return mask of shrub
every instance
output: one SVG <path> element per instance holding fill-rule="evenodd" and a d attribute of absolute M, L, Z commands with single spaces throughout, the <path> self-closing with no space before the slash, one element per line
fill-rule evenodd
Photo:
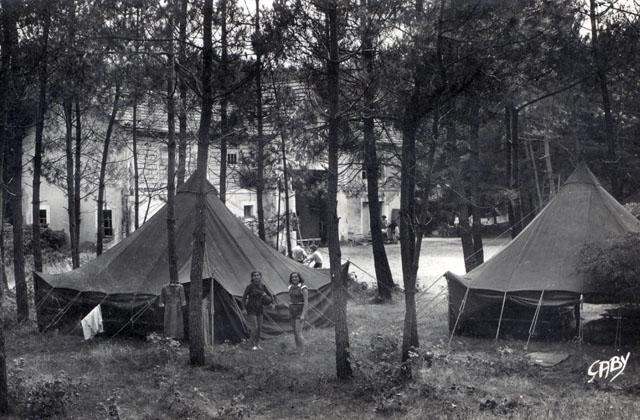
<path fill-rule="evenodd" d="M 67 413 L 67 407 L 75 403 L 79 395 L 79 391 L 85 386 L 81 383 L 74 382 L 62 371 L 52 380 L 46 380 L 29 376 L 24 369 L 25 363 L 23 359 L 17 359 L 15 368 L 11 370 L 8 376 L 9 393 L 11 400 L 15 402 L 14 410 L 21 418 L 30 419 L 44 419 L 63 416 Z"/>
<path fill-rule="evenodd" d="M 628 233 L 613 238 L 605 242 L 588 244 L 581 250 L 579 270 L 586 275 L 587 283 L 592 290 L 597 290 L 599 294 L 611 297 L 615 296 L 628 302 L 640 302 L 640 233 Z"/>
<path fill-rule="evenodd" d="M 167 362 L 171 361 L 176 362 L 178 358 L 178 354 L 181 346 L 180 342 L 170 337 L 166 337 L 154 332 L 146 336 L 147 342 L 151 344 L 153 352 L 157 355 L 159 360 Z"/>
<path fill-rule="evenodd" d="M 67 245 L 67 235 L 63 230 L 55 231 L 48 228 L 41 228 L 41 249 L 43 253 L 54 251 L 61 252 Z M 24 251 L 27 255 L 33 254 L 33 229 L 32 225 L 23 225 Z M 11 250 L 13 246 L 12 239 L 12 230 L 9 230 L 5 236 L 5 248 L 7 253 L 11 255 Z"/>

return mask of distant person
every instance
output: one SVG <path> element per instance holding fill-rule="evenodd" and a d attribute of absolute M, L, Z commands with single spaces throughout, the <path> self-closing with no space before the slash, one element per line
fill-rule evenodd
<path fill-rule="evenodd" d="M 288 290 L 291 303 L 289 307 L 290 317 L 292 325 L 296 347 L 299 351 L 304 351 L 305 342 L 302 334 L 303 324 L 307 318 L 308 304 L 308 290 L 300 273 L 296 272 L 291 272 L 289 279 L 289 285 Z"/>
<path fill-rule="evenodd" d="M 296 245 L 292 250 L 292 258 L 297 261 L 301 263 L 303 263 L 308 257 L 308 255 L 305 250 L 300 244 L 296 244 Z"/>
<path fill-rule="evenodd" d="M 247 315 L 247 319 L 249 322 L 251 331 L 250 342 L 252 346 L 252 350 L 257 350 L 261 348 L 259 344 L 263 319 L 264 306 L 269 305 L 273 302 L 273 297 L 262 282 L 262 274 L 258 271 L 251 272 L 251 282 L 246 288 L 243 295 L 242 300 L 243 307 Z"/>
<path fill-rule="evenodd" d="M 317 245 L 313 245 L 309 248 L 312 252 L 312 254 L 304 260 L 304 264 L 314 263 L 313 264 L 312 268 L 322 268 L 323 266 L 323 258 L 321 254 L 318 249 Z"/>
<path fill-rule="evenodd" d="M 397 230 L 398 226 L 395 220 L 393 219 L 392 219 L 387 228 L 387 236 L 388 240 L 392 243 L 395 243 L 397 240 Z"/>
<path fill-rule="evenodd" d="M 295 212 L 293 212 L 291 213 L 290 222 L 290 229 L 295 232 L 297 232 L 299 222 L 298 217 Z"/>
<path fill-rule="evenodd" d="M 381 231 L 383 235 L 383 238 L 387 236 L 388 234 L 388 221 L 386 216 L 382 214 L 381 219 Z"/>

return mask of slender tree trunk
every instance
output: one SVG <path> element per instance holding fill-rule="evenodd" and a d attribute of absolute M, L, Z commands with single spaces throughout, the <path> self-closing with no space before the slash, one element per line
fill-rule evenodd
<path fill-rule="evenodd" d="M 514 220 L 512 234 L 514 238 L 522 231 L 523 225 L 522 202 L 521 195 L 519 167 L 520 167 L 520 160 L 519 153 L 520 149 L 519 138 L 519 126 L 518 122 L 519 114 L 518 110 L 511 104 L 510 111 L 511 145 L 512 149 L 511 154 L 512 162 L 511 169 L 512 171 L 510 179 L 510 189 L 514 192 L 513 209 Z"/>
<path fill-rule="evenodd" d="M 4 189 L 0 189 L 0 216 L 2 216 L 2 219 L 0 219 L 0 274 L 1 280 L 0 291 L 2 291 L 2 294 L 0 294 L 0 299 L 1 299 L 5 291 L 9 289 L 8 278 L 7 279 L 5 260 L 5 250 L 4 241 L 5 237 L 4 214 L 4 206 L 6 205 L 6 201 L 4 198 L 5 193 Z M 0 170 L 4 171 L 4 162 L 0 162 Z M 3 151 L 2 153 L 4 156 L 4 143 L 0 147 Z M 0 181 L 4 181 L 4 175 L 0 176 Z"/>
<path fill-rule="evenodd" d="M 289 192 L 288 168 L 287 164 L 286 147 L 285 137 L 283 133 L 284 128 L 280 127 L 281 145 L 281 149 L 283 168 L 283 176 L 285 200 L 285 220 L 286 238 L 287 254 L 289 258 L 292 258 L 292 250 L 291 233 L 290 229 L 291 225 L 290 220 Z"/>
<path fill-rule="evenodd" d="M 139 210 L 140 206 L 139 187 L 139 170 L 138 161 L 137 138 L 137 95 L 134 95 L 133 104 L 133 108 L 132 115 L 133 113 L 132 134 L 132 148 L 134 172 L 134 228 L 136 231 L 139 227 Z"/>
<path fill-rule="evenodd" d="M 29 314 L 28 294 L 24 268 L 25 268 L 23 231 L 22 186 L 22 158 L 23 154 L 22 145 L 22 139 L 20 134 L 14 134 L 11 138 L 13 145 L 13 169 L 12 173 L 13 177 L 12 190 L 13 194 L 12 201 L 13 242 L 13 254 L 14 274 L 16 294 L 17 318 L 20 323 L 28 320 Z"/>
<path fill-rule="evenodd" d="M 266 240 L 263 198 L 265 184 L 264 173 L 264 150 L 265 144 L 263 134 L 263 114 L 262 91 L 262 64 L 261 41 L 258 41 L 257 46 L 254 51 L 256 55 L 256 73 L 255 78 L 256 100 L 257 143 L 257 151 L 256 155 L 257 163 L 257 180 L 256 193 L 257 205 L 258 227 L 258 236 L 264 241 Z M 256 7 L 255 30 L 254 36 L 258 39 L 261 37 L 260 22 L 260 0 L 256 0 Z"/>
<path fill-rule="evenodd" d="M 405 313 L 402 352 L 402 362 L 408 360 L 408 353 L 411 348 L 419 346 L 415 307 L 416 280 L 413 268 L 415 255 L 416 241 L 415 219 L 416 215 L 415 203 L 416 145 L 417 117 L 414 115 L 418 100 L 419 86 L 415 85 L 412 98 L 406 108 L 403 124 L 403 131 L 401 175 L 400 236 L 402 271 L 403 275 L 403 282 L 405 297 Z"/>
<path fill-rule="evenodd" d="M 180 107 L 178 119 L 179 121 L 179 134 L 178 155 L 177 184 L 178 189 L 184 183 L 186 175 L 186 160 L 187 138 L 187 86 L 184 77 L 178 77 L 178 87 L 180 98 Z M 180 0 L 179 25 L 178 61 L 181 66 L 186 66 L 186 44 L 187 10 L 188 0 Z"/>
<path fill-rule="evenodd" d="M 545 175 L 548 180 L 549 184 L 549 195 L 548 200 L 549 202 L 556 192 L 555 181 L 555 177 L 553 173 L 552 163 L 551 158 L 551 152 L 548 138 L 544 137 L 543 141 L 545 157 L 545 170 L 546 174 Z"/>
<path fill-rule="evenodd" d="M 5 130 L 6 126 L 6 114 L 7 110 L 6 103 L 6 97 L 4 94 L 0 100 L 0 183 L 3 187 L 0 190 L 0 265 L 2 280 L 2 284 L 0 284 L 0 314 L 5 313 L 2 308 L 8 285 L 5 269 L 4 260 L 4 215 L 5 206 L 4 171 L 6 134 Z M 9 409 L 8 400 L 8 388 L 7 373 L 6 356 L 4 332 L 4 319 L 0 315 L 0 414 L 7 414 Z M 2 63 L 0 85 L 4 92 L 7 84 L 5 68 L 4 55 L 2 55 Z"/>
<path fill-rule="evenodd" d="M 7 124 L 8 118 L 8 95 L 2 95 L 0 98 L 0 184 L 2 187 L 0 190 L 0 264 L 2 280 L 2 285 L 0 285 L 0 314 L 4 313 L 2 306 L 5 298 L 8 287 L 4 263 L 4 230 L 5 190 L 4 167 L 6 146 L 8 142 Z M 3 30 L 0 71 L 0 89 L 4 92 L 8 92 L 10 73 L 10 58 L 9 54 L 11 50 L 10 45 L 10 38 L 7 37 L 8 33 L 8 27 L 11 23 L 11 14 L 8 14 L 5 8 L 9 2 L 8 0 L 3 0 L 2 3 L 3 12 L 2 23 Z M 0 414 L 7 414 L 9 410 L 8 397 L 8 389 L 6 356 L 4 332 L 4 319 L 0 318 Z"/>
<path fill-rule="evenodd" d="M 44 3 L 44 8 L 42 12 L 43 25 L 42 46 L 40 57 L 39 82 L 39 95 L 36 116 L 36 129 L 34 146 L 32 195 L 33 241 L 34 270 L 38 272 L 42 271 L 43 267 L 41 246 L 40 244 L 41 230 L 39 213 L 40 211 L 40 192 L 42 160 L 44 121 L 47 108 L 46 96 L 47 90 L 47 80 L 48 46 L 50 23 L 51 22 L 48 5 Z"/>
<path fill-rule="evenodd" d="M 74 180 L 74 166 L 73 143 L 73 106 L 71 97 L 67 96 L 63 101 L 63 105 L 65 124 L 65 145 L 66 167 L 67 210 L 72 261 L 72 268 L 79 268 L 79 262 L 76 258 L 78 246 L 75 233 L 76 229 L 75 224 L 76 220 L 75 213 L 75 203 L 74 199 L 75 195 Z"/>
<path fill-rule="evenodd" d="M 512 104 L 509 100 L 504 109 L 505 135 L 505 185 L 508 190 L 511 190 L 512 180 L 512 142 L 511 137 L 512 133 L 511 126 L 511 111 Z M 507 200 L 508 216 L 511 233 L 511 237 L 515 238 L 517 235 L 515 228 L 515 219 L 513 203 L 510 195 Z"/>
<path fill-rule="evenodd" d="M 81 166 L 82 162 L 81 156 L 82 148 L 82 116 L 80 104 L 80 98 L 76 95 L 75 101 L 76 131 L 75 141 L 74 160 L 75 169 L 74 172 L 74 215 L 75 221 L 74 228 L 75 242 L 76 246 L 72 251 L 74 254 L 73 258 L 79 265 L 80 259 L 80 230 L 82 218 L 81 217 L 81 200 L 82 196 L 81 185 L 82 170 Z"/>
<path fill-rule="evenodd" d="M 169 43 L 167 86 L 167 107 L 168 129 L 168 149 L 167 182 L 167 225 L 168 247 L 168 257 L 170 282 L 174 284 L 179 284 L 178 276 L 176 246 L 176 239 L 175 198 L 176 189 L 175 182 L 176 154 L 175 127 L 175 107 L 174 92 L 175 70 L 174 47 L 172 39 Z M 170 19 L 168 24 L 169 32 L 169 38 L 171 38 L 171 30 L 173 23 Z"/>
<path fill-rule="evenodd" d="M 532 169 L 533 174 L 533 178 L 534 187 L 536 192 L 537 204 L 538 209 L 543 205 L 542 190 L 540 184 L 537 165 L 536 158 L 533 147 L 532 141 L 528 140 L 530 141 L 526 141 L 526 146 L 525 150 L 529 152 L 528 153 Z"/>
<path fill-rule="evenodd" d="M 452 182 L 455 190 L 460 196 L 457 200 L 456 206 L 458 218 L 458 231 L 461 241 L 465 271 L 469 272 L 475 267 L 474 240 L 472 228 L 469 222 L 469 209 L 473 205 L 466 197 L 466 192 L 472 188 L 466 188 L 465 181 L 465 170 L 461 155 L 463 151 L 458 150 L 457 146 L 458 140 L 458 133 L 455 112 L 451 112 L 447 120 L 446 140 L 447 148 L 450 152 L 446 158 L 446 164 L 453 170 Z"/>
<path fill-rule="evenodd" d="M 372 26 L 369 14 L 369 6 L 367 0 L 361 0 L 362 14 L 362 51 L 363 67 L 365 72 L 363 88 L 364 109 L 363 120 L 364 159 L 365 163 L 367 186 L 367 194 L 369 205 L 369 216 L 373 255 L 378 291 L 378 299 L 383 302 L 391 300 L 394 284 L 385 249 L 381 223 L 381 208 L 379 200 L 378 178 L 379 166 L 377 155 L 376 138 L 374 130 L 375 96 L 377 89 L 377 79 L 374 68 L 374 54 Z"/>
<path fill-rule="evenodd" d="M 223 95 L 220 104 L 220 129 L 221 133 L 220 140 L 220 163 L 219 186 L 219 197 L 223 203 L 226 202 L 227 166 L 227 152 L 228 136 L 229 132 L 227 111 L 228 107 L 228 99 L 227 95 Z M 221 44 L 220 83 L 223 89 L 226 89 L 228 77 L 228 46 L 227 13 L 227 0 L 220 0 L 221 16 Z"/>
<path fill-rule="evenodd" d="M 484 259 L 481 218 L 480 203 L 481 199 L 480 188 L 481 168 L 479 140 L 480 118 L 480 109 L 477 98 L 472 98 L 471 111 L 470 150 L 471 154 L 470 169 L 470 186 L 472 202 L 472 212 L 473 222 L 472 229 L 474 258 L 473 259 L 473 268 L 483 263 Z"/>
<path fill-rule="evenodd" d="M 342 275 L 341 264 L 341 253 L 339 237 L 337 206 L 339 129 L 340 124 L 339 105 L 339 78 L 338 13 L 336 3 L 327 4 L 326 14 L 329 38 L 328 42 L 329 58 L 327 62 L 329 114 L 328 148 L 327 201 L 327 236 L 329 248 L 330 271 L 331 275 L 334 312 L 336 351 L 336 368 L 338 380 L 343 381 L 348 379 L 353 375 L 349 359 L 349 340 L 346 308 L 347 302 L 346 297 L 345 280 Z"/>
<path fill-rule="evenodd" d="M 114 100 L 105 138 L 101 162 L 99 178 L 97 205 L 98 212 L 96 253 L 99 257 L 103 251 L 104 229 L 104 216 L 103 212 L 104 208 L 105 181 L 106 175 L 106 168 L 108 160 L 109 149 L 113 128 L 118 110 L 120 95 L 120 86 L 119 82 L 116 82 Z"/>
<path fill-rule="evenodd" d="M 609 91 L 606 67 L 605 58 L 600 49 L 598 40 L 599 36 L 597 14 L 597 6 L 595 0 L 589 0 L 591 28 L 592 50 L 595 72 L 601 93 L 603 110 L 605 119 L 605 133 L 607 140 L 607 149 L 608 171 L 610 175 L 611 188 L 613 196 L 619 199 L 621 198 L 621 185 L 618 172 L 617 141 L 611 107 L 611 96 Z"/>
<path fill-rule="evenodd" d="M 213 56 L 212 35 L 212 29 L 213 11 L 212 0 L 205 0 L 203 10 L 203 63 L 201 79 L 202 85 L 202 104 L 198 140 L 197 171 L 197 201 L 193 251 L 190 276 L 189 329 L 190 351 L 190 364 L 201 366 L 205 364 L 203 324 L 201 305 L 202 297 L 202 276 L 206 238 L 205 233 L 206 188 L 208 151 L 213 102 L 212 79 Z"/>
<path fill-rule="evenodd" d="M 0 318 L 0 414 L 7 414 L 9 410 L 8 395 L 7 367 L 6 358 L 5 340 L 4 327 L 4 319 Z M 2 311 L 3 299 L 0 299 L 0 311 Z"/>

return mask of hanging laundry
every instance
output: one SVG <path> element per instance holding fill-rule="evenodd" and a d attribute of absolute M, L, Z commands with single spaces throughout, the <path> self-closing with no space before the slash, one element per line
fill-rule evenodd
<path fill-rule="evenodd" d="M 101 309 L 100 305 L 95 306 L 81 321 L 81 325 L 83 333 L 84 339 L 88 340 L 92 338 L 99 333 L 104 332 L 103 325 L 103 321 Z"/>
<path fill-rule="evenodd" d="M 186 300 L 184 288 L 181 284 L 170 284 L 163 287 L 158 302 L 159 307 L 164 307 L 164 332 L 165 336 L 180 340 L 184 338 L 183 306 L 186 306 Z"/>

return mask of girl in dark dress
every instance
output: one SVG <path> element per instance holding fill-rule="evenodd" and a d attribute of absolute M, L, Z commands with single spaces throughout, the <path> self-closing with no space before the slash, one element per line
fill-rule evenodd
<path fill-rule="evenodd" d="M 302 335 L 302 331 L 303 323 L 307 317 L 308 303 L 308 290 L 299 272 L 291 272 L 289 279 L 289 294 L 291 303 L 289 307 L 291 321 L 296 345 L 299 350 L 304 351 L 304 339 Z"/>
<path fill-rule="evenodd" d="M 273 303 L 273 297 L 262 282 L 262 274 L 258 271 L 251 272 L 251 282 L 246 288 L 243 295 L 242 301 L 244 309 L 247 315 L 247 319 L 250 325 L 251 333 L 250 338 L 250 342 L 252 346 L 252 350 L 256 350 L 260 348 L 259 343 L 263 319 L 263 314 L 264 306 Z"/>

